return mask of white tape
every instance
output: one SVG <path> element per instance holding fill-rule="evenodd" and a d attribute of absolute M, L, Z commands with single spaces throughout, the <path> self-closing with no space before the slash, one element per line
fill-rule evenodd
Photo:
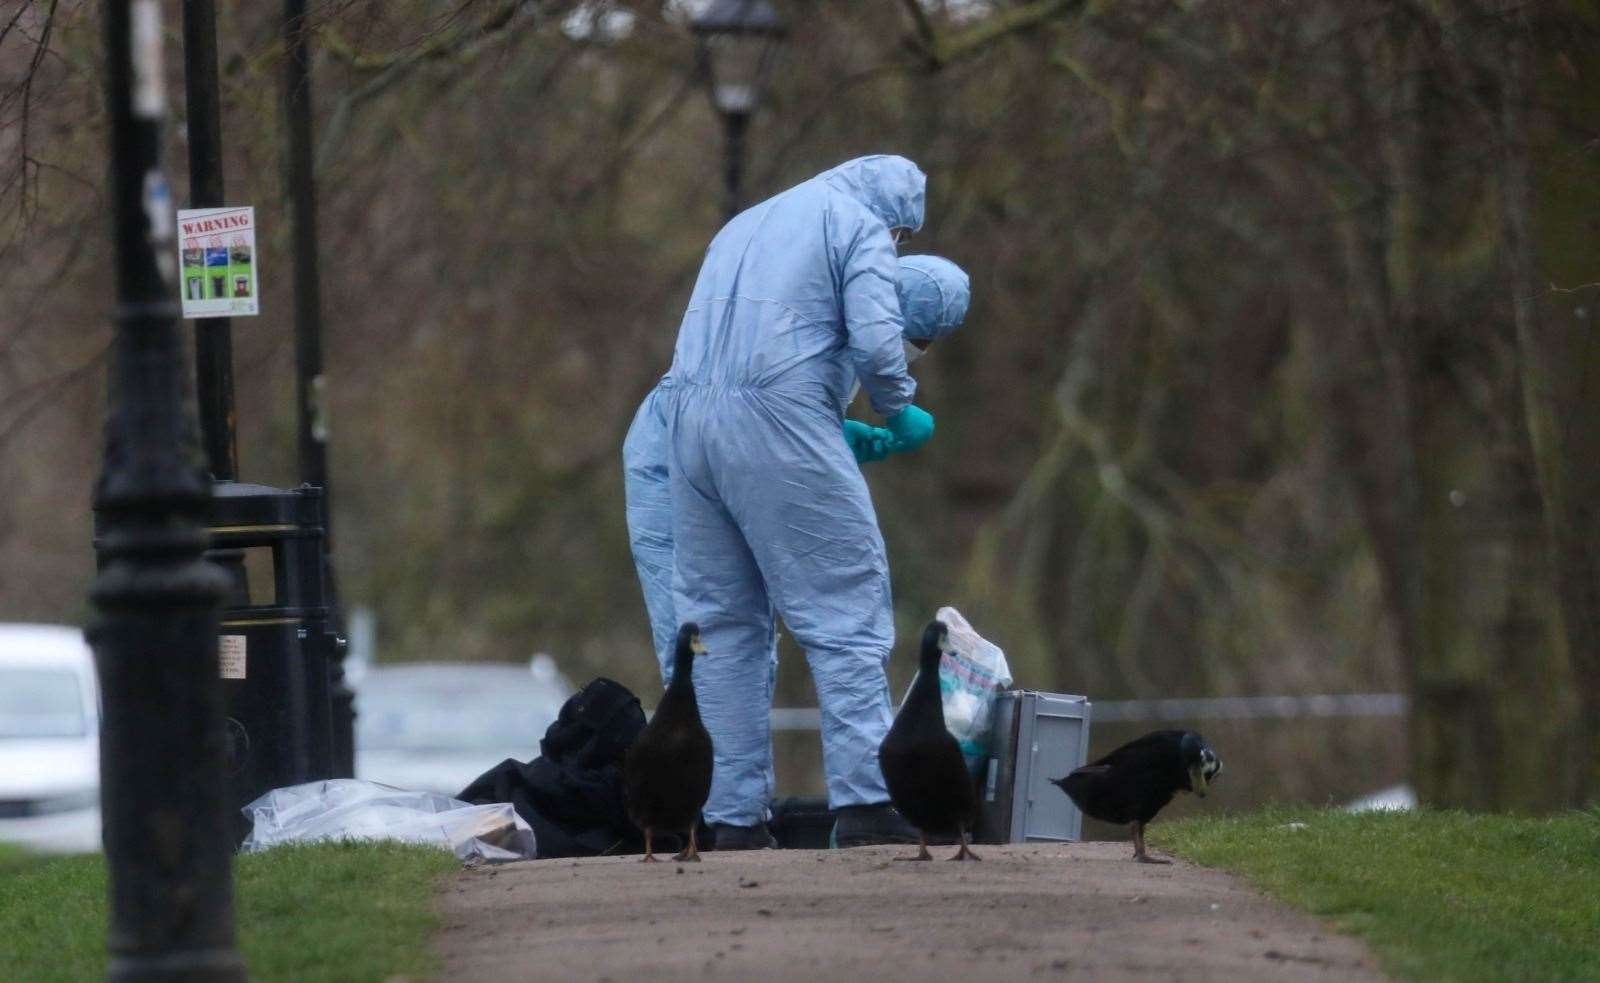
<path fill-rule="evenodd" d="M 135 115 L 153 118 L 162 116 L 165 106 L 165 90 L 162 69 L 162 50 L 161 11 L 159 0 L 135 0 L 130 9 L 131 45 L 130 51 L 133 80 L 132 108 Z"/>
<path fill-rule="evenodd" d="M 242 635 L 221 635 L 219 639 L 219 665 L 221 679 L 247 679 L 247 637 Z"/>

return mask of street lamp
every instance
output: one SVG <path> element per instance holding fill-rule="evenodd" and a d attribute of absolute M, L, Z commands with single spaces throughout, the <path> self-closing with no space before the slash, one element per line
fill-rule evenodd
<path fill-rule="evenodd" d="M 726 217 L 731 219 L 741 208 L 740 188 L 743 159 L 743 138 L 750 117 L 759 107 L 777 50 L 786 38 L 789 29 L 768 0 L 713 0 L 690 27 L 700 40 L 700 63 L 707 79 L 713 105 L 724 121 L 725 134 Z"/>
<path fill-rule="evenodd" d="M 101 686 L 101 801 L 109 887 L 107 976 L 119 981 L 244 981 L 246 973 L 234 943 L 231 860 L 224 782 L 223 694 L 218 661 L 218 603 L 229 585 L 226 575 L 203 559 L 211 481 L 196 464 L 193 430 L 184 399 L 183 351 L 177 326 L 181 311 L 169 278 L 176 259 L 172 212 L 160 159 L 165 116 L 161 5 L 157 0 L 104 0 L 104 67 L 111 163 L 107 194 L 113 218 L 116 309 L 104 466 L 95 494 L 98 573 L 91 592 L 98 614 L 90 630 Z"/>
<path fill-rule="evenodd" d="M 300 481 L 321 489 L 324 571 L 330 626 L 339 626 L 338 597 L 333 559 L 332 499 L 327 459 L 327 394 L 322 351 L 323 324 L 320 297 L 319 243 L 316 226 L 316 192 L 314 175 L 311 30 L 307 0 L 283 0 L 280 28 L 286 54 L 284 61 L 285 182 L 289 195 L 292 218 L 294 321 Z M 334 776 L 353 776 L 354 695 L 344 681 L 342 641 L 330 634 L 326 643 L 333 646 L 330 663 L 333 710 Z"/>

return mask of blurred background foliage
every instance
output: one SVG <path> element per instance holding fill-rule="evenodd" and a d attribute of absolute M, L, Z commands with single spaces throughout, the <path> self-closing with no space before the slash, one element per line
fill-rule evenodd
<path fill-rule="evenodd" d="M 1600 356 L 1592 321 L 1600 290 L 1600 4 L 1575 0 L 1127 0 L 775 0 L 793 30 L 769 98 L 748 135 L 751 201 L 861 153 L 900 152 L 929 173 L 928 222 L 910 249 L 950 256 L 973 275 L 969 325 L 917 365 L 921 397 L 940 425 L 927 449 L 868 470 L 890 551 L 901 638 L 950 602 L 1006 650 L 1019 685 L 1103 698 L 1399 691 L 1412 699 L 1408 718 L 1208 726 L 1229 761 L 1233 800 L 1323 800 L 1409 779 L 1430 803 L 1549 810 L 1600 795 Z M 605 673 L 647 694 L 658 684 L 623 518 L 619 447 L 638 401 L 668 365 L 680 312 L 720 213 L 721 130 L 698 78 L 687 3 L 532 0 L 327 0 L 314 4 L 318 155 L 337 563 L 346 603 L 376 610 L 383 660 L 518 660 L 548 650 L 575 679 Z M 110 300 L 95 4 L 11 0 L 0 60 L 0 619 L 83 621 Z M 243 478 L 295 485 L 288 225 L 282 190 L 276 4 L 220 4 L 228 198 L 258 207 L 264 315 L 233 322 Z M 778 703 L 814 703 L 803 658 L 786 650 Z M 814 787 L 815 738 L 784 741 L 789 784 Z M 181 110 L 180 3 L 168 0 L 169 92 Z M 179 205 L 188 182 L 181 124 L 166 156 Z M 893 669 L 896 693 L 911 673 L 903 653 Z M 1097 747 L 1133 731 L 1099 728 Z"/>

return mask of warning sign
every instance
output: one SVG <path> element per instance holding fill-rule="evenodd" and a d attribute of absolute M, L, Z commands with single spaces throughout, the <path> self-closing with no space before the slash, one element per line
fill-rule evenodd
<path fill-rule="evenodd" d="M 252 206 L 178 210 L 178 232 L 183 318 L 197 318 L 254 315 L 259 313 L 259 298 L 254 211 Z"/>

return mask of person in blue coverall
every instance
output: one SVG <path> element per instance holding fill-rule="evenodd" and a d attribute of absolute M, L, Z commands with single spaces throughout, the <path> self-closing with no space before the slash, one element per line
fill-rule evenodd
<path fill-rule="evenodd" d="M 710 244 L 680 329 L 662 407 L 667 423 L 676 618 L 697 623 L 709 654 L 694 667 L 701 714 L 715 744 L 715 773 L 705 812 L 718 849 L 769 846 L 771 667 L 775 609 L 808 657 L 819 699 L 829 802 L 841 815 L 834 835 L 841 846 L 906 839 L 911 829 L 891 810 L 876 750 L 892 720 L 885 667 L 894 639 L 885 549 L 864 479 L 844 435 L 843 412 L 853 381 L 858 379 L 887 429 L 886 450 L 914 451 L 933 436 L 933 417 L 912 403 L 916 385 L 907 372 L 897 281 L 896 238 L 922 226 L 926 177 L 901 156 L 873 156 L 850 161 L 744 211 L 725 226 Z"/>
<path fill-rule="evenodd" d="M 663 393 L 672 383 L 669 375 L 647 394 L 637 410 L 622 448 L 629 535 L 664 685 L 670 681 L 673 649 L 679 624 L 672 596 L 673 552 L 666 420 Z M 896 286 L 904 321 L 905 352 L 908 364 L 921 356 L 936 340 L 960 328 L 970 302 L 970 280 L 958 265 L 937 256 L 901 256 Z M 857 420 L 844 420 L 843 435 L 859 464 L 879 460 L 891 453 L 892 437 L 886 429 L 871 427 Z M 776 645 L 769 654 L 766 698 L 769 705 L 776 676 Z M 774 781 L 770 739 L 765 750 L 766 797 L 770 799 Z M 860 386 L 853 383 L 850 400 Z"/>
<path fill-rule="evenodd" d="M 646 605 L 663 684 L 670 682 L 673 652 L 680 623 L 672 599 L 673 555 L 670 490 L 664 392 L 672 383 L 669 375 L 660 380 L 639 405 L 622 447 L 629 540 Z M 912 255 L 900 257 L 896 284 L 904 323 L 905 353 L 908 365 L 922 356 L 934 342 L 960 328 L 970 302 L 970 280 L 957 264 L 938 256 Z M 885 429 L 846 419 L 842 431 L 858 463 L 871 463 L 889 455 L 893 436 Z M 859 389 L 859 383 L 853 383 L 848 405 Z"/>

